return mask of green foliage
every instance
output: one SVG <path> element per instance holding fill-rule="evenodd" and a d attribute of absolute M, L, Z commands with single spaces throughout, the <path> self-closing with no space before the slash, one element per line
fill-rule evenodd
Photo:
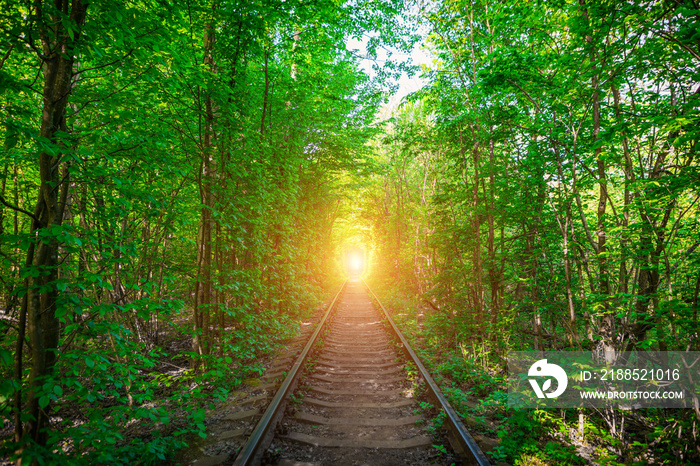
<path fill-rule="evenodd" d="M 200 418 L 178 427 L 168 410 L 176 407 L 199 417 L 204 400 L 221 395 L 259 368 L 255 360 L 289 337 L 335 279 L 342 243 L 365 244 L 374 278 L 421 304 L 419 312 L 396 317 L 414 335 L 437 378 L 447 384 L 457 405 L 479 396 L 483 410 L 504 417 L 501 361 L 510 349 L 698 349 L 698 174 L 697 11 L 680 2 L 434 2 L 408 15 L 406 2 L 271 1 L 263 4 L 151 1 L 122 4 L 105 1 L 25 4 L 0 0 L 0 137 L 3 149 L 0 170 L 0 332 L 0 410 L 10 426 L 14 399 L 20 400 L 22 423 L 40 422 L 31 411 L 74 421 L 33 437 L 23 432 L 23 455 L 36 461 L 151 462 L 183 444 L 186 431 L 205 435 Z M 377 87 L 410 66 L 390 60 L 379 66 L 380 49 L 410 50 L 421 22 L 435 63 L 424 69 L 425 86 L 381 124 L 374 118 L 385 96 Z M 567 448 L 517 437 L 503 446 L 502 457 L 523 462 L 520 453 L 544 462 L 572 462 Z M 692 420 L 679 416 L 673 431 L 659 430 L 659 459 L 692 458 L 684 448 Z M 631 459 L 649 442 L 631 432 L 616 438 L 599 418 L 590 424 L 606 446 L 600 451 L 627 450 Z M 364 73 L 346 39 L 368 37 L 365 53 L 376 61 L 371 77 Z M 512 421 L 544 435 L 561 426 L 544 417 Z M 667 412 L 637 419 L 645 433 L 669 420 Z M 54 49 L 65 62 L 60 80 L 46 75 Z M 152 433 L 152 437 L 127 436 L 121 425 Z M 58 101 L 50 89 L 58 83 L 69 84 Z M 59 458 L 46 445 L 61 445 L 66 456 Z M 71 404 L 87 406 L 80 415 L 66 411 Z M 84 22 L 77 10 L 88 4 Z M 45 346 L 42 358 L 30 351 Z"/>
<path fill-rule="evenodd" d="M 442 445 L 432 445 L 433 447 L 443 454 L 447 454 L 447 452 L 446 448 Z"/>
<path fill-rule="evenodd" d="M 443 427 L 445 419 L 446 419 L 446 415 L 444 411 L 440 410 L 435 417 L 431 420 L 431 424 L 426 427 L 426 431 L 435 439 L 437 439 L 441 437 Z"/>
<path fill-rule="evenodd" d="M 374 281 L 391 288 L 386 295 L 404 294 L 421 307 L 396 318 L 429 357 L 436 376 L 454 384 L 454 399 L 461 403 L 460 389 L 481 399 L 491 414 L 501 415 L 502 379 L 509 350 L 698 350 L 698 197 L 698 55 L 688 41 L 698 13 L 685 5 L 648 2 L 505 2 L 434 2 L 419 12 L 433 63 L 422 68 L 426 85 L 387 113 L 386 134 L 374 142 L 376 164 L 382 169 L 365 185 L 358 215 L 375 254 Z M 609 434 L 618 423 L 594 415 L 602 445 L 599 456 L 644 462 L 633 443 L 647 444 L 646 432 L 665 422 L 655 415 L 624 413 L 635 428 Z M 573 462 L 568 453 L 525 433 L 503 458 L 528 463 L 515 454 L 522 449 L 533 462 Z M 669 440 L 663 451 L 673 451 L 677 462 L 691 460 L 682 440 Z M 557 428 L 547 420 L 542 435 Z M 548 452 L 538 458 L 536 448 Z"/>
<path fill-rule="evenodd" d="M 123 5 L 112 2 L 38 2 L 31 8 L 15 2 L 0 1 L 0 92 L 2 155 L 0 170 L 0 307 L 8 318 L 2 320 L 0 410 L 10 426 L 14 398 L 22 404 L 22 423 L 42 422 L 29 414 L 32 399 L 53 423 L 35 438 L 23 431 L 23 456 L 41 463 L 148 464 L 158 462 L 185 444 L 188 433 L 205 437 L 203 419 L 205 402 L 222 397 L 245 377 L 260 370 L 259 358 L 296 333 L 299 319 L 305 318 L 336 280 L 331 252 L 338 247 L 333 225 L 343 187 L 341 172 L 365 163 L 364 142 L 377 131 L 371 124 L 383 97 L 376 85 L 398 68 L 388 62 L 372 80 L 359 68 L 357 56 L 346 49 L 345 40 L 378 28 L 387 32 L 373 37 L 370 49 L 406 42 L 392 31 L 404 7 L 401 1 L 387 0 L 365 8 L 328 2 L 275 2 L 254 6 L 235 2 L 179 4 L 151 0 Z M 17 323 L 28 314 L 25 296 L 40 296 L 50 311 L 35 327 L 55 337 L 45 351 L 58 358 L 47 366 L 29 350 L 35 336 Z M 41 126 L 43 102 L 55 103 L 55 95 L 41 95 L 51 85 L 45 50 L 60 50 L 68 85 L 52 121 Z M 35 212 L 42 212 L 47 183 L 58 199 L 60 214 L 44 225 L 36 223 Z M 40 248 L 57 261 L 46 267 L 35 260 Z M 37 165 L 37 152 L 51 157 L 50 171 Z M 20 447 L 8 441 L 1 447 L 7 455 Z M 19 338 L 26 342 L 21 357 L 15 350 Z M 20 375 L 12 373 L 12 358 L 20 365 Z M 87 4 L 84 22 L 75 16 Z"/>
<path fill-rule="evenodd" d="M 554 427 L 558 429 L 562 426 L 560 421 L 542 411 L 519 410 L 512 412 L 504 427 L 498 434 L 501 439 L 501 443 L 496 449 L 494 455 L 497 459 L 514 464 L 528 464 L 520 461 L 532 462 L 536 459 L 543 464 L 557 464 L 580 465 L 587 464 L 584 460 L 578 456 L 572 447 L 564 446 L 557 442 L 551 441 L 546 441 L 546 433 Z"/>

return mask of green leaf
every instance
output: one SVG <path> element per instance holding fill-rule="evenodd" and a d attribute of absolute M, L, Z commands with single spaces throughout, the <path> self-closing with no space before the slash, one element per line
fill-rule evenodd
<path fill-rule="evenodd" d="M 0 348 L 0 360 L 5 366 L 9 366 L 11 365 L 13 361 L 13 357 L 11 352 L 10 351 L 3 348 Z"/>
<path fill-rule="evenodd" d="M 9 150 L 13 148 L 17 145 L 18 141 L 19 140 L 17 135 L 16 134 L 12 134 L 5 137 L 5 149 Z"/>

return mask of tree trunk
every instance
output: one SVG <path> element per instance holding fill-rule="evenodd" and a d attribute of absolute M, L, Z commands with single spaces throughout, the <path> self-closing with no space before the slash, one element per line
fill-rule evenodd
<path fill-rule="evenodd" d="M 212 297 L 212 220 L 213 198 L 212 194 L 213 166 L 212 162 L 213 102 L 209 89 L 207 89 L 204 98 L 204 123 L 201 134 L 200 167 L 199 179 L 201 210 L 197 249 L 198 253 L 198 272 L 195 287 L 193 351 L 200 356 L 209 354 L 210 346 L 210 317 Z M 209 22 L 205 27 L 204 38 L 204 63 L 210 72 L 214 72 L 213 46 L 214 42 L 214 26 Z M 198 361 L 192 361 L 193 367 L 198 367 Z"/>
<path fill-rule="evenodd" d="M 610 295 L 610 289 L 606 239 L 607 234 L 605 222 L 608 194 L 607 187 L 606 164 L 602 157 L 602 146 L 598 145 L 600 129 L 600 107 L 598 87 L 598 79 L 595 73 L 595 65 L 592 79 L 593 95 L 593 138 L 595 149 L 595 153 L 599 191 L 597 214 L 597 247 L 599 282 L 599 293 L 603 297 L 601 327 L 602 340 L 605 359 L 608 363 L 613 363 L 615 359 L 617 329 L 615 324 L 615 320 L 607 300 Z M 593 53 L 593 60 L 597 59 Z"/>
<path fill-rule="evenodd" d="M 593 145 L 596 162 L 599 191 L 597 212 L 596 247 L 598 266 L 598 287 L 597 292 L 603 297 L 600 329 L 602 340 L 602 348 L 607 362 L 612 363 L 615 359 L 615 341 L 617 337 L 617 331 L 614 317 L 611 310 L 609 301 L 610 291 L 607 251 L 607 234 L 605 222 L 608 196 L 606 169 L 606 164 L 602 157 L 602 144 L 599 144 L 600 122 L 600 101 L 598 67 L 599 55 L 591 35 L 586 35 L 584 39 L 589 46 L 591 64 L 592 109 L 593 127 Z M 579 0 L 579 5 L 586 23 L 590 22 L 585 0 Z"/>
<path fill-rule="evenodd" d="M 27 278 L 28 292 L 23 306 L 21 320 L 26 318 L 27 332 L 31 349 L 31 366 L 27 404 L 29 419 L 26 426 L 16 425 L 16 436 L 34 442 L 42 446 L 46 445 L 50 405 L 47 398 L 42 398 L 42 386 L 52 374 L 59 337 L 59 322 L 56 316 L 57 290 L 55 284 L 57 276 L 59 242 L 55 239 L 53 226 L 61 226 L 68 186 L 60 177 L 61 152 L 43 149 L 39 155 L 40 184 L 31 228 L 32 236 L 37 238 L 28 251 L 26 262 L 40 275 Z M 65 112 L 72 85 L 71 80 L 75 55 L 75 46 L 86 15 L 87 5 L 78 0 L 62 0 L 49 5 L 43 2 L 35 2 L 35 12 L 42 44 L 43 74 L 43 110 L 40 131 L 40 135 L 56 147 L 62 144 L 55 135 L 59 131 L 66 131 Z M 17 358 L 22 358 L 22 335 L 19 336 Z M 19 413 L 22 400 L 18 399 L 15 404 Z M 21 368 L 22 360 L 18 359 L 15 365 Z M 67 16 L 70 21 L 61 20 L 61 16 Z M 38 234 L 41 229 L 47 234 Z M 59 197 L 59 188 L 63 191 Z M 71 31 L 65 28 L 70 25 Z"/>

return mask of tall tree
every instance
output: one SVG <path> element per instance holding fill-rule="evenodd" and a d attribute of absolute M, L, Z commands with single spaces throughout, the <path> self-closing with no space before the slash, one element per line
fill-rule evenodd
<path fill-rule="evenodd" d="M 71 147 L 67 137 L 66 110 L 73 86 L 73 69 L 88 5 L 78 0 L 71 2 L 66 0 L 57 2 L 36 2 L 33 6 L 32 16 L 35 29 L 30 34 L 38 34 L 41 46 L 37 53 L 41 61 L 43 80 L 42 96 L 43 104 L 39 139 L 41 148 L 38 161 L 39 181 L 37 200 L 32 217 L 31 233 L 36 239 L 29 245 L 25 263 L 35 271 L 26 278 L 27 293 L 22 306 L 16 356 L 17 376 L 21 376 L 24 330 L 25 320 L 31 351 L 31 371 L 28 383 L 28 422 L 23 428 L 21 416 L 21 393 L 16 394 L 16 435 L 18 442 L 26 435 L 39 445 L 46 445 L 48 417 L 50 409 L 48 400 L 42 396 L 41 388 L 47 378 L 52 374 L 59 342 L 59 322 L 56 314 L 59 242 L 57 237 L 62 225 L 69 185 L 67 165 Z"/>

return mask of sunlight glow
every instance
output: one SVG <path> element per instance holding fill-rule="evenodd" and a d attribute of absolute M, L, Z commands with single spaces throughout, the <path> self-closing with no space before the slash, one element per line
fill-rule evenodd
<path fill-rule="evenodd" d="M 364 259 L 364 255 L 362 251 L 356 249 L 354 250 L 346 251 L 345 264 L 347 268 L 347 272 L 352 275 L 358 275 L 362 274 L 365 268 Z"/>
<path fill-rule="evenodd" d="M 361 270 L 362 266 L 362 258 L 358 256 L 353 256 L 350 261 L 350 266 L 351 270 L 356 271 L 357 271 Z"/>

